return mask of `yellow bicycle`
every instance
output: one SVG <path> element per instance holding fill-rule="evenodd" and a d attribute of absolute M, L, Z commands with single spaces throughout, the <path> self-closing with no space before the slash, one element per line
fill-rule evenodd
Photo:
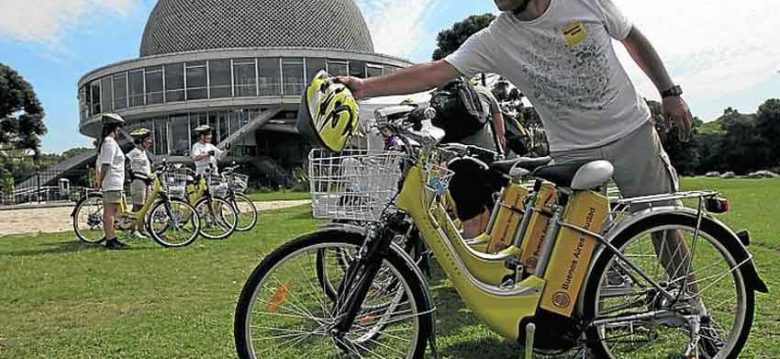
<path fill-rule="evenodd" d="M 542 194 L 544 183 L 554 184 L 556 197 L 550 207 L 548 224 L 538 248 L 523 249 L 534 255 L 532 272 L 520 261 L 487 258 L 465 242 L 440 202 L 452 173 L 441 166 L 442 152 L 437 145 L 443 134 L 436 128 L 412 131 L 404 120 L 390 126 L 397 133 L 422 145 L 392 160 L 364 158 L 361 163 L 376 166 L 380 173 L 397 173 L 401 185 L 368 228 L 334 224 L 285 244 L 263 259 L 245 283 L 237 304 L 234 331 L 239 358 L 361 357 L 382 358 L 422 358 L 429 343 L 435 353 L 435 308 L 425 278 L 411 258 L 392 240 L 415 226 L 464 302 L 476 316 L 500 335 L 524 344 L 527 358 L 535 352 L 570 350 L 587 357 L 608 358 L 737 358 L 747 339 L 753 320 L 755 292 L 768 292 L 746 247 L 748 236 L 738 235 L 708 212 L 721 212 L 723 201 L 715 191 L 696 191 L 618 200 L 613 206 L 596 188 L 604 186 L 612 175 L 612 165 L 605 161 L 589 161 L 545 166 L 535 170 L 532 176 L 541 181 L 536 193 Z M 477 266 L 501 263 L 506 270 L 474 276 Z M 694 201 L 694 208 L 682 207 L 680 200 Z M 327 287 L 336 288 L 336 295 L 329 297 Z"/>
<path fill-rule="evenodd" d="M 200 227 L 200 220 L 198 214 L 191 205 L 180 199 L 171 196 L 171 190 L 175 191 L 175 184 L 171 181 L 160 180 L 166 178 L 172 169 L 170 165 L 164 164 L 156 169 L 149 194 L 143 207 L 137 212 L 131 212 L 125 196 L 123 193 L 118 216 L 114 225 L 117 230 L 128 231 L 137 228 L 139 222 L 157 243 L 165 247 L 179 247 L 188 246 L 197 238 Z M 71 214 L 74 232 L 81 241 L 94 244 L 102 242 L 105 238 L 103 227 L 103 193 L 98 191 L 87 191 L 83 197 L 78 201 Z"/>

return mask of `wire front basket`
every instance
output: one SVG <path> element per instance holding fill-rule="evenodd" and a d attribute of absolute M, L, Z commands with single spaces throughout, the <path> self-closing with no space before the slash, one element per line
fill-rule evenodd
<path fill-rule="evenodd" d="M 176 171 L 168 171 L 161 174 L 161 182 L 163 186 L 168 192 L 169 195 L 173 197 L 184 198 L 186 193 L 186 188 L 187 182 L 192 179 L 188 174 Z"/>
<path fill-rule="evenodd" d="M 217 174 L 211 173 L 208 178 L 208 188 L 210 192 L 213 196 L 220 197 L 226 197 L 228 190 L 228 184 L 225 179 L 221 175 Z"/>
<path fill-rule="evenodd" d="M 396 152 L 369 153 L 364 150 L 349 150 L 336 154 L 323 149 L 313 149 L 309 155 L 309 166 L 308 170 L 313 214 L 313 218 L 361 221 L 377 221 L 384 210 L 396 195 L 401 177 L 401 162 L 403 154 Z"/>
<path fill-rule="evenodd" d="M 244 193 L 248 187 L 249 177 L 248 175 L 236 173 L 234 172 L 229 175 L 227 179 L 228 185 L 234 192 L 239 193 Z"/>

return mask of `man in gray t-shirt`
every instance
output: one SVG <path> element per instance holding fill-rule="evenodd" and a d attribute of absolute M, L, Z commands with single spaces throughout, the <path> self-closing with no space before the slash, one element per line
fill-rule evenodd
<path fill-rule="evenodd" d="M 679 86 L 675 86 L 653 46 L 610 0 L 495 0 L 502 14 L 486 28 L 469 38 L 459 50 L 444 59 L 403 69 L 387 76 L 365 79 L 350 77 L 340 78 L 358 98 L 412 93 L 431 89 L 461 75 L 470 76 L 480 72 L 497 73 L 508 79 L 526 95 L 539 113 L 549 140 L 552 156 L 559 162 L 586 158 L 610 160 L 615 166 L 614 180 L 625 197 L 672 192 L 676 189 L 676 175 L 652 125 L 650 111 L 618 60 L 611 40 L 619 40 L 656 86 L 663 99 L 662 106 L 664 114 L 678 126 L 682 137 L 689 136 L 692 118 Z"/>

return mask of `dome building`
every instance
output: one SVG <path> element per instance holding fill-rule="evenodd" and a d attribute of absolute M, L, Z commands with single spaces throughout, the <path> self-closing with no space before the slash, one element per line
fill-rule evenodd
<path fill-rule="evenodd" d="M 83 76 L 78 84 L 81 133 L 91 137 L 99 136 L 101 112 L 116 112 L 127 120 L 130 128 L 145 127 L 153 130 L 155 141 L 154 155 L 167 157 L 169 161 L 186 162 L 194 139 L 192 129 L 204 123 L 215 128 L 218 143 L 231 143 L 231 159 L 254 165 L 258 172 L 280 184 L 289 178 L 292 169 L 303 165 L 309 146 L 294 128 L 303 87 L 318 70 L 326 70 L 332 74 L 365 77 L 378 76 L 411 65 L 407 60 L 375 53 L 369 30 L 359 9 L 351 0 L 220 0 L 159 0 L 149 18 L 143 34 L 139 58 L 104 66 Z"/>

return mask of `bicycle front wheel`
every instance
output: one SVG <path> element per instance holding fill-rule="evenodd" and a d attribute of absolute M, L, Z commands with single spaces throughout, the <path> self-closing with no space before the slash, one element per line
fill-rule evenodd
<path fill-rule="evenodd" d="M 665 358 L 670 357 L 737 358 L 746 341 L 752 325 L 754 309 L 754 290 L 748 286 L 741 270 L 733 250 L 734 240 L 715 223 L 705 219 L 697 232 L 696 217 L 676 214 L 666 214 L 637 223 L 619 235 L 611 242 L 625 257 L 605 252 L 595 263 L 585 295 L 585 317 L 595 323 L 587 332 L 595 356 L 607 358 Z"/>
<path fill-rule="evenodd" d="M 422 358 L 432 328 L 432 313 L 426 297 L 424 284 L 413 267 L 414 263 L 393 252 L 383 260 L 380 271 L 385 273 L 377 280 L 386 281 L 391 274 L 399 287 L 394 304 L 390 310 L 385 306 L 378 310 L 374 302 L 388 300 L 385 294 L 370 290 L 358 310 L 356 318 L 348 332 L 337 335 L 333 331 L 339 319 L 347 315 L 335 305 L 345 298 L 334 301 L 327 295 L 318 278 L 317 257 L 322 250 L 338 253 L 355 253 L 361 246 L 363 239 L 360 235 L 342 231 L 326 230 L 311 234 L 289 242 L 266 257 L 254 271 L 243 288 L 236 311 L 234 333 L 239 358 L 303 358 L 344 357 L 377 358 Z M 337 283 L 345 281 L 343 266 L 335 256 L 327 256 L 330 260 L 325 266 L 334 272 L 328 279 Z M 342 290 L 345 296 L 350 290 Z M 379 284 L 371 288 L 383 287 Z M 344 282 L 337 285 L 343 288 Z"/>
<path fill-rule="evenodd" d="M 196 203 L 195 208 L 200 219 L 200 234 L 209 239 L 224 239 L 230 236 L 236 230 L 237 220 L 237 216 L 236 209 L 228 202 L 224 199 L 216 197 L 210 198 L 204 197 Z"/>
<path fill-rule="evenodd" d="M 152 207 L 148 215 L 146 224 L 147 230 L 155 241 L 159 244 L 165 247 L 182 247 L 187 246 L 196 240 L 200 229 L 200 220 L 197 211 L 188 203 L 179 199 L 160 200 Z"/>
<path fill-rule="evenodd" d="M 258 212 L 254 202 L 244 195 L 242 194 L 235 194 L 233 203 L 237 213 L 237 222 L 236 231 L 249 231 L 258 223 Z"/>

